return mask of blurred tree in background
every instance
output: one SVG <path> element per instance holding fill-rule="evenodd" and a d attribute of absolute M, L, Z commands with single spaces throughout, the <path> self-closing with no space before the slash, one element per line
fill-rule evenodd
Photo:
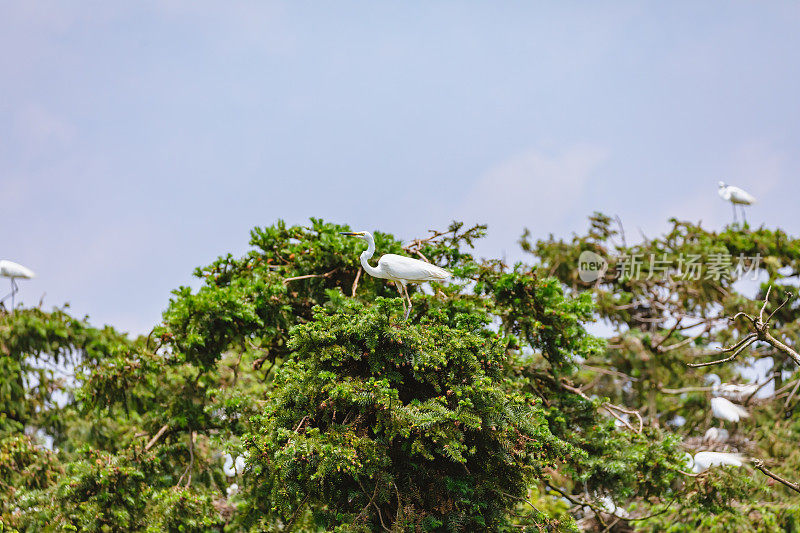
<path fill-rule="evenodd" d="M 585 236 L 520 242 L 531 261 L 512 265 L 472 257 L 472 245 L 486 229 L 458 224 L 404 245 L 390 234 L 374 233 L 379 253 L 399 253 L 428 260 L 455 273 L 452 284 L 411 287 L 414 306 L 409 322 L 402 321 L 402 305 L 392 284 L 363 275 L 358 260 L 363 244 L 337 234 L 350 228 L 312 219 L 310 226 L 277 225 L 252 230 L 249 253 L 238 259 L 228 254 L 194 272 L 203 285 L 176 289 L 159 325 L 138 340 L 72 317 L 65 310 L 16 309 L 0 316 L 0 531 L 173 531 L 695 531 L 800 530 L 800 494 L 791 488 L 800 478 L 800 424 L 795 413 L 800 375 L 796 359 L 800 241 L 777 230 L 732 226 L 718 234 L 674 219 L 667 235 L 628 245 L 619 222 L 596 213 Z M 693 472 L 691 456 L 698 451 L 732 452 L 759 461 Z M 751 414 L 737 423 L 714 419 L 709 400 L 724 395 Z M 598 277 L 584 282 L 581 254 L 590 250 L 604 261 Z M 773 363 L 755 386 L 740 375 L 757 360 Z M 739 279 L 761 270 L 757 280 Z"/>

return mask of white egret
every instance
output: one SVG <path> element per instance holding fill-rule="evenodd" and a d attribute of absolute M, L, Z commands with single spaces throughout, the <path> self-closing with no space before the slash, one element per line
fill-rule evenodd
<path fill-rule="evenodd" d="M 12 310 L 14 307 L 14 294 L 19 291 L 15 279 L 30 279 L 35 277 L 35 273 L 31 270 L 19 264 L 6 260 L 0 260 L 0 276 L 3 277 L 10 278 L 11 286 L 11 293 L 0 300 L 0 303 L 10 296 L 12 301 Z"/>
<path fill-rule="evenodd" d="M 736 204 L 742 206 L 742 214 L 744 222 L 746 222 L 744 210 L 744 205 L 750 205 L 756 202 L 756 198 L 739 187 L 728 185 L 721 181 L 720 180 L 718 193 L 721 198 L 731 202 L 733 208 L 734 222 L 736 222 Z"/>
<path fill-rule="evenodd" d="M 625 518 L 629 517 L 629 513 L 623 508 L 618 507 L 613 500 L 608 494 L 597 499 L 597 501 L 603 509 L 610 513 L 616 515 L 614 516 Z"/>
<path fill-rule="evenodd" d="M 708 382 L 712 384 L 712 392 L 716 395 L 721 395 L 733 400 L 740 400 L 756 392 L 761 384 L 760 383 L 740 384 L 723 383 L 718 375 L 713 373 L 707 375 L 705 379 Z"/>
<path fill-rule="evenodd" d="M 693 458 L 690 454 L 686 454 L 691 468 L 694 473 L 700 473 L 705 471 L 711 467 L 718 466 L 732 466 L 741 467 L 744 463 L 744 458 L 740 453 L 720 452 L 703 451 L 696 453 Z"/>
<path fill-rule="evenodd" d="M 739 400 L 756 392 L 760 385 L 756 383 L 748 384 L 734 384 L 722 383 L 715 388 L 715 392 L 733 399 Z"/>
<path fill-rule="evenodd" d="M 223 471 L 227 477 L 235 477 L 239 473 L 243 472 L 245 467 L 245 458 L 241 455 L 236 457 L 235 462 L 231 455 L 226 453 L 222 457 L 224 461 Z"/>
<path fill-rule="evenodd" d="M 236 495 L 239 491 L 239 487 L 237 483 L 232 483 L 234 484 L 229 485 L 226 489 L 227 498 L 229 499 Z"/>
<path fill-rule="evenodd" d="M 711 441 L 724 442 L 728 440 L 729 436 L 729 432 L 724 428 L 720 428 L 712 427 L 707 430 L 704 435 L 704 440 Z"/>
<path fill-rule="evenodd" d="M 715 417 L 723 420 L 727 420 L 733 422 L 738 422 L 741 418 L 745 418 L 750 416 L 748 411 L 743 407 L 732 402 L 722 397 L 716 397 L 711 399 L 712 412 Z"/>
<path fill-rule="evenodd" d="M 368 248 L 360 254 L 361 265 L 367 273 L 374 277 L 391 280 L 395 283 L 402 299 L 405 312 L 404 319 L 408 319 L 411 309 L 411 300 L 406 287 L 407 283 L 418 283 L 426 281 L 441 281 L 451 277 L 452 273 L 440 267 L 420 260 L 394 254 L 385 254 L 379 259 L 377 268 L 372 267 L 369 262 L 375 251 L 375 243 L 372 234 L 363 230 L 359 232 L 340 232 L 341 235 L 357 237 L 364 240 L 368 243 Z"/>

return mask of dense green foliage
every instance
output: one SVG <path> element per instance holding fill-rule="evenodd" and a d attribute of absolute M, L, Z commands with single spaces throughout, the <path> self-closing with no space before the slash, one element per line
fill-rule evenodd
<path fill-rule="evenodd" d="M 151 531 L 507 531 L 518 530 L 779 531 L 800 529 L 799 494 L 750 466 L 713 468 L 694 476 L 685 454 L 703 450 L 732 451 L 763 460 L 769 472 L 793 482 L 800 478 L 799 424 L 795 412 L 798 371 L 790 353 L 800 337 L 796 278 L 800 272 L 800 241 L 779 231 L 732 226 L 718 234 L 678 220 L 667 235 L 630 245 L 610 218 L 597 214 L 586 235 L 534 242 L 524 235 L 520 244 L 533 260 L 509 266 L 498 260 L 475 260 L 470 249 L 486 228 L 453 224 L 448 230 L 406 245 L 387 234 L 375 233 L 378 253 L 399 253 L 429 260 L 455 273 L 450 283 L 410 289 L 414 306 L 409 321 L 402 321 L 402 305 L 392 284 L 363 275 L 357 258 L 364 244 L 337 234 L 350 228 L 312 219 L 310 227 L 277 225 L 252 230 L 250 251 L 238 259 L 228 254 L 195 271 L 201 288 L 179 287 L 151 335 L 135 339 L 69 316 L 65 310 L 15 309 L 0 315 L 0 530 Z M 737 363 L 770 357 L 775 394 L 736 397 L 753 415 L 735 425 L 725 421 L 731 437 L 713 441 L 703 435 L 714 424 L 708 400 L 719 393 L 706 378 L 711 372 L 724 382 L 740 381 Z M 732 269 L 686 277 L 654 269 L 668 256 L 690 263 L 758 256 L 763 273 L 755 299 L 747 298 Z M 778 343 L 771 343 L 764 332 L 733 361 L 713 366 L 689 367 L 721 357 L 715 349 L 744 339 L 755 327 L 740 311 L 757 317 L 770 287 L 767 329 Z M 588 249 L 611 261 L 605 275 L 590 284 L 579 279 L 579 256 Z M 641 276 L 621 268 L 632 255 L 641 258 Z"/>

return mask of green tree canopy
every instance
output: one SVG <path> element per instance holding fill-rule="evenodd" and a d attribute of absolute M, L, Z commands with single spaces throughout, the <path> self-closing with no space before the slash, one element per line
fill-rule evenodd
<path fill-rule="evenodd" d="M 459 224 L 405 244 L 389 234 L 375 232 L 378 253 L 399 253 L 435 263 L 454 272 L 452 283 L 411 288 L 414 305 L 409 321 L 402 321 L 402 305 L 392 284 L 364 275 L 357 259 L 363 245 L 338 234 L 351 228 L 313 219 L 307 227 L 278 224 L 251 231 L 251 249 L 241 257 L 226 255 L 195 271 L 201 287 L 175 289 L 162 318 L 147 337 L 136 338 L 71 317 L 66 310 L 14 309 L 0 314 L 0 530 L 163 531 L 528 531 L 563 530 L 781 531 L 799 527 L 798 482 L 797 361 L 800 241 L 779 230 L 731 226 L 718 233 L 675 219 L 667 234 L 628 245 L 618 222 L 595 213 L 585 235 L 532 241 L 526 232 L 520 242 L 530 261 L 509 265 L 497 259 L 475 259 L 471 247 L 486 229 Z M 710 398 L 723 395 L 745 407 L 751 415 L 712 438 L 705 431 L 721 422 L 711 416 Z M 687 456 L 703 450 L 742 454 L 746 465 L 694 472 Z M 773 362 L 762 389 L 745 388 L 739 369 L 761 359 Z M 608 261 L 603 275 L 588 283 L 581 280 L 581 253 L 591 251 Z M 763 275 L 755 281 L 737 280 L 756 260 Z"/>

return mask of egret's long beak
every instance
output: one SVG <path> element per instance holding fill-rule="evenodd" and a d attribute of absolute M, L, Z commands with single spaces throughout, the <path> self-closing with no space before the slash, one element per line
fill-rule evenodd
<path fill-rule="evenodd" d="M 362 233 L 352 232 L 340 232 L 340 235 L 351 236 L 360 236 L 361 234 Z"/>

